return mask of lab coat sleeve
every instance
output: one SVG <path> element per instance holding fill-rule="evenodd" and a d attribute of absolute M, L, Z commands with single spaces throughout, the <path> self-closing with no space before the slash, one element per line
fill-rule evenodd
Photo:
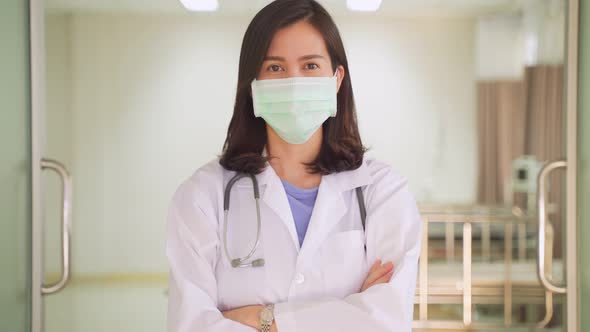
<path fill-rule="evenodd" d="M 182 185 L 176 193 L 169 208 L 168 217 L 166 252 L 169 260 L 170 270 L 168 313 L 168 332 L 222 332 L 252 332 L 257 330 L 250 327 L 225 318 L 217 307 L 217 282 L 214 274 L 217 254 L 218 238 L 216 231 L 216 223 L 202 210 L 198 204 L 199 199 L 196 185 L 189 180 Z"/>
<path fill-rule="evenodd" d="M 394 264 L 394 273 L 389 283 L 376 285 L 360 293 L 356 293 L 340 299 L 294 303 L 284 302 L 275 305 L 275 320 L 279 332 L 301 332 L 330 331 L 347 332 L 368 331 L 411 332 L 418 261 L 420 250 L 421 228 L 420 218 L 414 198 L 409 191 L 405 180 L 388 170 L 367 194 L 367 258 L 370 265 L 377 259 L 382 259 L 384 263 L 391 260 Z"/>

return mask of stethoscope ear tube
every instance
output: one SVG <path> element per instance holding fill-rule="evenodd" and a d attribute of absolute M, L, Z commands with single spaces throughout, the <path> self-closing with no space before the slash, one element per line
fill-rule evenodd
<path fill-rule="evenodd" d="M 238 173 L 229 181 L 224 192 L 224 206 L 223 204 L 224 211 L 228 211 L 229 210 L 231 189 L 236 182 L 245 177 L 250 177 L 253 183 L 254 196 L 257 200 L 259 197 L 259 188 L 256 177 L 252 174 Z"/>
<path fill-rule="evenodd" d="M 366 218 L 366 207 L 364 203 L 364 197 L 361 186 L 356 188 L 357 199 L 361 216 L 363 231 L 365 230 Z"/>

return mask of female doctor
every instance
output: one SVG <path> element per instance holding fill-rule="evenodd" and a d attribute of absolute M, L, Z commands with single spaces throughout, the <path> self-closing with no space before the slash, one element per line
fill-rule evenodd
<path fill-rule="evenodd" d="M 421 234 L 420 217 L 405 179 L 384 163 L 366 159 L 357 125 L 351 81 L 346 54 L 336 26 L 324 8 L 313 0 L 276 0 L 260 11 L 251 22 L 244 36 L 240 58 L 237 92 L 234 110 L 221 157 L 203 166 L 179 187 L 169 208 L 167 250 L 171 270 L 168 319 L 170 332 L 222 331 L 227 332 L 273 331 L 286 332 L 410 331 L 411 327 Z"/>

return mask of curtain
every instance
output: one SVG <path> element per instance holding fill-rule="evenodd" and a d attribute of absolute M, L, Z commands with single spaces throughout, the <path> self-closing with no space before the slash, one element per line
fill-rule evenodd
<path fill-rule="evenodd" d="M 526 140 L 526 153 L 536 156 L 538 161 L 547 162 L 565 158 L 564 119 L 565 115 L 564 108 L 564 74 L 562 65 L 540 65 L 532 67 L 527 67 L 525 71 L 525 88 L 527 117 Z M 554 253 L 556 257 L 561 257 L 562 241 L 562 217 L 565 210 L 563 197 L 565 181 L 565 177 L 563 171 L 554 171 L 548 180 L 548 189 L 547 202 L 554 206 L 555 210 L 547 216 L 554 226 Z"/>
<path fill-rule="evenodd" d="M 524 85 L 522 81 L 486 81 L 478 83 L 477 88 L 478 114 L 478 128 L 479 142 L 478 146 L 479 160 L 478 193 L 478 203 L 486 205 L 498 205 L 504 203 L 504 184 L 510 173 L 512 160 L 525 153 L 525 135 L 524 131 L 526 111 L 525 110 Z"/>
<path fill-rule="evenodd" d="M 481 81 L 477 83 L 479 153 L 478 203 L 486 205 L 501 205 L 505 200 L 504 194 L 505 184 L 510 175 L 512 160 L 524 154 L 534 155 L 541 163 L 564 158 L 564 97 L 564 74 L 562 65 L 538 65 L 525 68 L 524 80 L 515 81 L 496 80 L 492 81 Z M 550 176 L 548 200 L 556 209 L 548 216 L 555 229 L 555 256 L 561 257 L 561 249 L 563 197 L 564 176 L 558 173 Z M 526 202 L 522 197 L 515 197 L 514 204 L 525 207 Z"/>

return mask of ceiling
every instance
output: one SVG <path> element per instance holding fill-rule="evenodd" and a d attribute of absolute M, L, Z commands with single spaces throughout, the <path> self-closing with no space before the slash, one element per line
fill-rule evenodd
<path fill-rule="evenodd" d="M 346 0 L 319 0 L 334 16 L 351 15 L 367 15 L 405 17 L 436 16 L 469 17 L 517 11 L 521 7 L 524 0 L 383 0 L 382 6 L 377 13 L 351 13 L 346 8 Z M 177 0 L 46 0 L 46 7 L 49 11 L 68 12 L 133 12 L 175 14 L 189 13 Z M 251 15 L 273 0 L 220 0 L 220 9 L 214 13 L 193 13 L 193 15 Z"/>

